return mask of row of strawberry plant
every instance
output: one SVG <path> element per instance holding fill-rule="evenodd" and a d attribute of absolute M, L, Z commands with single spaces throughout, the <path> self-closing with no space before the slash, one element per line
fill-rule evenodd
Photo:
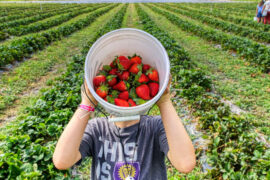
<path fill-rule="evenodd" d="M 13 28 L 6 29 L 5 32 L 6 32 L 10 35 L 19 36 L 24 35 L 30 33 L 38 32 L 39 31 L 48 29 L 54 26 L 60 25 L 61 24 L 73 18 L 82 14 L 88 13 L 97 9 L 106 5 L 104 4 L 100 5 L 96 5 L 93 7 L 88 8 L 79 10 L 77 9 L 72 12 L 62 15 L 61 16 L 56 18 L 52 18 L 48 20 L 43 22 L 39 22 L 28 25 L 21 26 Z"/>
<path fill-rule="evenodd" d="M 25 16 L 28 18 L 18 18 L 20 19 L 15 18 L 16 20 L 4 23 L 3 22 L 0 26 L 0 30 L 7 29 L 16 26 L 25 25 L 47 18 L 57 15 L 70 12 L 71 10 L 75 10 L 83 8 L 87 8 L 85 7 L 78 7 L 72 8 L 74 7 L 68 7 L 70 8 L 66 8 L 54 10 L 47 12 L 36 15 L 36 12 L 34 16 Z M 22 16 L 24 16 L 25 15 L 20 15 Z M 20 16 L 19 15 L 15 15 L 18 16 Z M 15 17 L 14 15 L 13 17 Z"/>
<path fill-rule="evenodd" d="M 50 30 L 50 29 L 41 33 L 37 34 L 30 35 L 26 37 L 13 41 L 8 45 L 4 45 L 0 46 L 0 66 L 11 63 L 16 60 L 18 61 L 30 56 L 31 54 L 37 50 L 39 50 L 43 49 L 49 44 L 54 41 L 61 39 L 64 37 L 69 35 L 87 26 L 93 22 L 97 17 L 109 11 L 111 7 L 115 7 L 115 5 L 111 5 L 108 7 L 100 9 L 102 10 L 97 10 L 85 17 L 85 18 L 77 20 L 77 21 L 70 24 L 60 26 L 54 29 Z"/>
<path fill-rule="evenodd" d="M 24 18 L 28 18 L 32 16 L 40 15 L 46 13 L 53 12 L 61 10 L 69 9 L 73 7 L 79 7 L 76 5 L 72 6 L 62 7 L 61 8 L 57 6 L 52 6 L 42 10 L 38 9 L 40 10 L 26 11 L 21 12 L 19 11 L 15 13 L 8 13 L 7 16 L 1 17 L 0 18 L 0 22 L 2 23 L 6 23 L 10 21 L 17 20 Z"/>
<path fill-rule="evenodd" d="M 4 7 L 0 7 L 0 18 L 5 17 L 3 16 L 8 16 L 12 14 L 20 13 L 24 13 L 28 11 L 30 12 L 31 11 L 41 11 L 40 5 L 39 5 L 35 7 L 28 7 L 29 5 L 22 7 L 14 7 L 14 5 L 12 6 Z M 47 10 L 51 8 L 52 7 L 56 7 L 49 4 L 45 4 L 47 5 L 43 6 L 42 10 Z M 62 5 L 63 6 L 58 6 L 58 8 L 64 6 Z"/>
<path fill-rule="evenodd" d="M 254 16 L 256 11 L 256 6 L 258 5 L 253 5 L 253 9 L 252 10 L 242 9 L 237 8 L 239 7 L 231 8 L 232 7 L 228 8 L 219 8 L 221 7 L 217 8 L 216 6 L 200 6 L 199 10 L 210 10 L 212 12 L 219 12 L 229 15 L 237 15 L 238 17 L 242 17 L 249 18 Z M 190 7 L 197 8 L 193 6 L 192 6 L 182 5 L 186 7 Z"/>
<path fill-rule="evenodd" d="M 2 41 L 8 38 L 10 36 L 5 32 L 0 31 L 0 41 Z"/>
<path fill-rule="evenodd" d="M 69 65 L 66 73 L 59 79 L 55 82 L 52 88 L 44 92 L 42 96 L 37 100 L 33 106 L 26 109 L 27 113 L 21 117 L 22 121 L 19 123 L 17 128 L 12 129 L 11 134 L 13 135 L 2 137 L 3 142 L 1 148 L 2 152 L 4 152 L 0 157 L 0 178 L 16 179 L 71 179 L 69 171 L 60 171 L 55 168 L 52 161 L 52 156 L 57 139 L 59 138 L 63 130 L 63 127 L 67 124 L 80 101 L 80 88 L 83 81 L 83 66 L 86 55 L 87 54 L 83 53 L 80 55 L 75 55 Z M 124 5 L 117 13 L 103 28 L 98 31 L 93 40 L 87 43 L 84 51 L 88 51 L 90 46 L 102 35 L 109 31 L 122 27 L 122 22 L 128 5 Z"/>
<path fill-rule="evenodd" d="M 244 11 L 236 11 L 229 9 L 225 8 L 224 10 L 223 8 L 217 9 L 215 7 L 215 9 L 208 7 L 202 7 L 201 9 L 205 10 L 206 11 L 221 12 L 228 15 L 232 15 L 240 17 L 250 18 L 251 17 L 253 18 L 255 14 L 255 10 L 257 9 L 253 9 L 252 11 L 242 10 Z M 255 5 L 254 7 L 256 7 Z"/>
<path fill-rule="evenodd" d="M 224 49 L 228 49 L 235 50 L 238 54 L 246 59 L 251 62 L 254 66 L 260 65 L 259 66 L 263 71 L 268 72 L 270 69 L 270 48 L 266 47 L 266 46 L 261 44 L 242 37 L 232 35 L 210 28 L 206 28 L 195 24 L 189 21 L 184 20 L 173 14 L 155 7 L 152 5 L 146 5 L 154 11 L 161 14 L 171 21 L 171 22 L 179 27 L 184 31 L 191 32 L 196 35 L 205 39 L 216 43 L 220 43 Z"/>
<path fill-rule="evenodd" d="M 236 24 L 248 27 L 253 28 L 257 30 L 265 31 L 265 32 L 270 30 L 270 26 L 267 26 L 263 24 L 253 21 L 253 19 L 247 19 L 243 17 L 241 17 L 225 14 L 221 12 L 217 11 L 207 11 L 200 9 L 199 11 L 198 8 L 195 8 L 185 7 L 179 4 L 174 7 L 178 7 L 182 9 L 191 10 L 197 10 L 197 12 L 207 15 L 209 15 L 222 19 L 226 21 L 232 22 Z"/>
<path fill-rule="evenodd" d="M 173 76 L 173 88 L 178 89 L 176 97 L 181 97 L 187 99 L 191 107 L 194 111 L 194 115 L 198 117 L 200 126 L 200 128 L 204 129 L 208 134 L 210 141 L 207 152 L 208 160 L 213 169 L 209 170 L 207 174 L 203 174 L 204 179 L 265 179 L 270 176 L 269 170 L 270 168 L 270 150 L 266 148 L 265 144 L 256 140 L 258 136 L 257 134 L 253 133 L 252 124 L 245 119 L 246 118 L 231 113 L 229 108 L 222 103 L 219 97 L 209 92 L 212 83 L 211 82 L 202 71 L 191 62 L 183 48 L 180 48 L 176 41 L 165 32 L 161 30 L 142 8 L 136 5 L 138 14 L 144 30 L 150 33 L 161 41 L 161 42 L 168 51 L 171 63 L 171 72 Z M 190 65 L 186 66 L 187 60 Z"/>
<path fill-rule="evenodd" d="M 214 9 L 222 10 L 226 10 L 241 11 L 255 11 L 256 9 L 257 3 L 247 3 L 249 4 L 243 3 L 225 3 L 213 3 L 209 4 L 205 3 L 201 3 L 197 4 L 186 4 L 189 6 L 199 8 L 205 8 L 210 7 Z"/>
<path fill-rule="evenodd" d="M 238 35 L 245 37 L 249 37 L 251 39 L 257 40 L 263 42 L 270 42 L 270 33 L 268 32 L 263 32 L 255 30 L 249 28 L 236 25 L 232 23 L 217 19 L 218 18 L 213 18 L 209 16 L 205 16 L 198 12 L 194 10 L 184 10 L 182 9 L 180 10 L 164 4 L 160 4 L 160 7 L 164 7 L 164 8 L 176 13 L 181 14 L 190 18 L 198 20 L 211 26 L 222 30 L 226 32 L 231 32 Z"/>

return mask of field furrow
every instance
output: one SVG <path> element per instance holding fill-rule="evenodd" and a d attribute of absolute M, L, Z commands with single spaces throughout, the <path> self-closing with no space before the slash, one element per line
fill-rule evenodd
<path fill-rule="evenodd" d="M 205 130 L 208 133 L 211 143 L 208 144 L 207 156 L 212 168 L 207 174 L 203 174 L 203 179 L 218 179 L 222 178 L 227 179 L 233 179 L 240 176 L 244 179 L 248 179 L 251 175 L 251 173 L 260 179 L 266 178 L 268 168 L 265 169 L 265 162 L 269 161 L 270 157 L 267 152 L 265 144 L 256 140 L 259 135 L 253 132 L 254 128 L 246 118 L 232 113 L 227 106 L 222 103 L 219 97 L 213 94 L 209 93 L 209 86 L 211 83 L 210 79 L 190 61 L 189 56 L 187 59 L 187 52 L 182 50 L 177 53 L 175 51 L 180 48 L 175 41 L 160 32 L 158 26 L 153 28 L 153 23 L 149 19 L 142 21 L 146 27 L 145 29 L 159 39 L 163 44 L 169 53 L 173 69 L 171 71 L 175 77 L 174 85 L 175 89 L 180 89 L 178 96 L 188 99 L 194 111 L 194 115 L 198 116 L 199 120 L 200 128 Z M 145 9 L 148 13 L 150 9 L 156 11 L 149 6 L 144 3 L 144 9 L 138 9 L 138 15 L 147 18 L 147 15 Z M 256 155 L 253 151 L 260 153 L 265 159 L 260 162 L 256 159 Z M 196 179 L 201 177 L 197 177 L 191 176 Z M 226 169 L 229 165 L 230 169 Z M 150 7 L 149 10 L 145 7 Z M 171 40 L 171 43 L 166 42 Z M 247 165 L 252 163 L 252 166 Z M 197 76 L 201 78 L 196 78 Z"/>
<path fill-rule="evenodd" d="M 237 52 L 240 56 L 246 59 L 255 66 L 261 66 L 263 71 L 268 72 L 270 69 L 270 48 L 263 45 L 250 40 L 246 38 L 225 33 L 209 27 L 206 27 L 202 24 L 195 22 L 190 19 L 184 17 L 175 13 L 169 11 L 163 8 L 159 9 L 152 5 L 146 5 L 155 11 L 162 14 L 182 29 L 193 33 L 203 38 L 216 43 L 220 43 L 223 48 L 233 50 Z"/>
<path fill-rule="evenodd" d="M 257 3 L 159 3 L 152 3 L 116 3 L 66 4 L 0 3 L 0 179 L 89 179 L 92 162 L 89 156 L 78 166 L 74 165 L 67 170 L 58 170 L 53 163 L 52 158 L 56 143 L 81 101 L 81 86 L 84 81 L 84 65 L 86 56 L 90 48 L 102 35 L 119 28 L 137 28 L 149 33 L 159 40 L 166 50 L 170 61 L 170 72 L 172 79 L 170 90 L 172 103 L 191 139 L 196 152 L 196 167 L 189 173 L 180 173 L 166 157 L 167 180 L 201 179 L 225 180 L 229 179 L 242 180 L 267 180 L 270 176 L 270 48 L 270 26 L 253 21 Z M 102 106 L 96 105 L 95 117 L 108 116 Z M 161 115 L 158 106 L 153 105 L 147 115 Z M 128 99 L 141 100 L 133 97 L 129 91 Z M 137 87 L 138 83 L 129 82 L 131 86 Z M 110 89 L 107 96 L 108 102 L 113 103 L 109 97 Z M 122 78 L 118 74 L 117 81 Z"/>
<path fill-rule="evenodd" d="M 77 108 L 77 104 L 80 99 L 80 88 L 83 81 L 83 61 L 90 46 L 102 35 L 110 31 L 121 27 L 124 15 L 126 11 L 127 5 L 124 5 L 116 15 L 112 17 L 108 23 L 100 29 L 98 30 L 93 39 L 88 42 L 81 55 L 77 55 L 73 57 L 72 63 L 69 64 L 67 71 L 64 76 L 54 83 L 54 87 L 48 90 L 36 101 L 36 105 L 29 107 L 28 113 L 24 115 L 30 117 L 33 112 L 35 117 L 36 118 L 21 120 L 20 125 L 21 126 L 14 129 L 10 129 L 10 133 L 16 131 L 17 135 L 13 134 L 13 136 L 5 137 L 7 142 L 12 139 L 18 142 L 23 142 L 24 146 L 19 150 L 15 148 L 7 148 L 1 159 L 2 166 L 9 166 L 7 159 L 16 159 L 17 169 L 16 173 L 9 171 L 2 171 L 0 175 L 4 177 L 10 176 L 15 178 L 18 176 L 29 177 L 29 174 L 24 174 L 24 168 L 22 165 L 25 161 L 28 162 L 30 161 L 38 164 L 36 171 L 39 171 L 30 177 L 45 179 L 53 179 L 71 175 L 71 171 L 57 171 L 52 162 L 52 153 L 57 139 L 60 135 L 63 128 L 71 116 L 73 111 Z M 53 105 L 51 103 L 52 98 L 66 97 L 66 96 L 71 93 L 77 98 L 72 98 L 69 102 L 59 101 Z M 36 110 L 37 105 L 43 103 L 42 112 L 49 112 L 45 114 L 43 113 L 39 114 Z M 42 128 L 46 127 L 43 132 L 29 134 L 31 128 L 34 132 L 38 132 L 35 130 Z M 62 118 L 56 121 L 55 117 L 60 117 Z M 23 153 L 25 158 L 17 158 L 21 157 Z M 64 81 L 65 87 L 62 85 Z M 4 145 L 4 149 L 8 147 Z M 40 121 L 42 117 L 43 121 Z M 26 132 L 25 129 L 29 129 Z M 39 155 L 43 154 L 42 157 Z"/>
<path fill-rule="evenodd" d="M 31 21 L 28 19 L 35 17 L 42 16 L 39 18 L 44 17 L 46 17 L 45 14 L 58 11 L 63 11 L 75 8 L 80 6 L 73 5 L 73 6 L 62 7 L 62 8 L 57 7 L 51 8 L 35 11 L 26 12 L 22 12 L 18 15 L 19 12 L 17 12 L 14 14 L 9 14 L 8 16 L 1 18 L 0 17 L 0 22 L 3 23 L 0 27 L 0 29 L 3 29 L 3 27 L 12 27 L 18 25 L 25 24 Z M 24 22 L 25 20 L 25 23 L 21 23 Z M 32 21 L 33 23 L 33 20 Z"/>
<path fill-rule="evenodd" d="M 270 43 L 270 32 L 263 32 L 245 27 L 240 26 L 232 23 L 214 18 L 210 16 L 206 16 L 196 11 L 190 10 L 177 9 L 170 6 L 165 5 L 161 5 L 158 7 L 163 7 L 168 10 L 172 12 L 186 16 L 192 19 L 197 20 L 210 26 L 214 28 L 216 28 L 222 30 L 222 31 L 232 33 L 243 37 L 247 37 L 252 40 L 254 40 L 260 42 Z"/>
<path fill-rule="evenodd" d="M 43 32 L 41 33 L 35 34 L 21 38 L 20 39 L 11 41 L 9 45 L 0 45 L 0 66 L 14 62 L 15 60 L 19 61 L 24 59 L 23 58 L 29 57 L 33 52 L 43 49 L 52 42 L 58 40 L 75 32 L 87 26 L 92 23 L 95 18 L 109 11 L 112 7 L 116 6 L 114 5 L 110 5 L 109 7 L 107 6 L 94 11 L 89 14 L 88 14 L 83 18 L 79 19 L 74 22 L 66 24 L 64 24 L 56 28 L 51 29 Z M 13 50 L 16 49 L 16 51 Z"/>
<path fill-rule="evenodd" d="M 65 22 L 69 21 L 69 20 L 78 16 L 82 14 L 88 13 L 93 11 L 99 8 L 104 6 L 105 5 L 98 6 L 97 4 L 96 6 L 84 9 L 77 9 L 69 13 L 63 14 L 56 16 L 53 17 L 42 21 L 38 21 L 37 23 L 33 23 L 31 24 L 18 27 L 14 28 L 11 28 L 5 31 L 10 35 L 17 36 L 19 36 L 24 35 L 30 33 L 34 33 L 39 31 L 48 29 L 52 27 L 60 25 Z"/>

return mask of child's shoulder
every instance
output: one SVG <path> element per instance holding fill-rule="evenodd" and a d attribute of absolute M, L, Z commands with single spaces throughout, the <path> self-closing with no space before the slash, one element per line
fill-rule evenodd
<path fill-rule="evenodd" d="M 162 124 L 161 116 L 152 116 L 145 115 L 141 116 L 141 124 L 143 124 L 145 126 L 150 126 L 155 127 L 159 125 L 161 122 Z"/>

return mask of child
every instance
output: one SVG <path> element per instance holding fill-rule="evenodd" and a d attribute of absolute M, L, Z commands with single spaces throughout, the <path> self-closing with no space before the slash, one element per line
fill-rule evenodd
<path fill-rule="evenodd" d="M 142 116 L 137 120 L 122 122 L 109 122 L 104 118 L 96 118 L 89 121 L 89 117 L 93 118 L 94 113 L 89 109 L 78 108 L 62 134 L 57 144 L 53 157 L 54 166 L 59 169 L 67 169 L 76 164 L 80 164 L 81 160 L 88 156 L 92 157 L 91 179 L 128 180 L 162 180 L 167 179 L 165 161 L 166 155 L 174 167 L 179 171 L 185 173 L 189 173 L 195 166 L 196 162 L 194 149 L 191 141 L 170 99 L 169 83 L 167 89 L 157 103 L 160 110 L 161 116 Z M 93 107 L 98 103 L 93 97 L 87 87 L 86 83 L 84 83 L 87 95 L 82 92 L 82 100 L 81 104 Z M 91 101 L 86 97 L 90 97 Z"/>
<path fill-rule="evenodd" d="M 263 22 L 262 10 L 263 8 L 264 2 L 265 1 L 261 0 L 259 4 L 257 6 L 256 13 L 257 21 L 259 22 Z"/>

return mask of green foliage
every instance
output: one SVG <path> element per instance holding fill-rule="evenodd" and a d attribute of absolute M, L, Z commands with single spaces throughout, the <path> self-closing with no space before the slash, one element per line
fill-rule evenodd
<path fill-rule="evenodd" d="M 8 38 L 9 36 L 7 33 L 0 31 L 0 41 L 2 41 Z"/>
<path fill-rule="evenodd" d="M 93 13 L 92 13 L 85 18 L 77 21 L 71 24 L 61 26 L 55 29 L 46 31 L 42 33 L 38 34 L 33 34 L 35 35 L 25 37 L 25 38 L 14 41 L 9 45 L 5 46 L 4 45 L 0 46 L 0 66 L 10 63 L 16 60 L 21 60 L 26 57 L 31 56 L 29 55 L 35 51 L 43 49 L 49 44 L 54 41 L 61 39 L 64 37 L 69 35 L 76 31 L 77 31 L 87 26 L 93 22 L 98 17 L 102 15 L 112 9 L 112 8 L 117 6 L 118 5 L 114 4 L 100 10 L 97 10 Z"/>
<path fill-rule="evenodd" d="M 166 49 L 170 49 L 172 55 L 170 59 L 172 66 L 172 71 L 174 79 L 173 87 L 178 90 L 177 96 L 174 98 L 181 97 L 186 98 L 195 112 L 194 113 L 199 119 L 199 123 L 201 128 L 207 131 L 211 141 L 207 151 L 208 161 L 214 169 L 208 171 L 208 173 L 203 175 L 205 177 L 199 177 L 203 179 L 265 179 L 269 175 L 270 163 L 269 148 L 267 151 L 265 144 L 256 140 L 258 135 L 252 132 L 253 130 L 251 124 L 243 117 L 231 113 L 229 108 L 222 103 L 219 97 L 208 92 L 211 86 L 211 82 L 200 69 L 196 69 L 195 65 L 190 62 L 188 67 L 179 65 L 179 60 L 173 56 L 180 53 L 175 47 L 179 47 L 176 43 L 172 44 L 167 44 L 167 42 L 173 42 L 172 38 L 166 33 L 158 28 L 146 13 L 137 5 L 137 11 L 141 21 L 144 26 L 144 30 L 150 33 L 160 40 Z M 176 23 L 179 19 L 154 7 L 150 7 L 155 11 L 160 13 L 167 17 L 172 17 Z M 184 57 L 185 61 L 189 61 L 189 57 Z M 193 175 L 188 178 L 199 178 Z"/>
<path fill-rule="evenodd" d="M 30 107 L 25 110 L 26 114 L 22 117 L 18 127 L 13 129 L 10 136 L 1 137 L 3 142 L 0 148 L 1 149 L 0 160 L 0 178 L 23 179 L 69 179 L 70 173 L 69 171 L 60 171 L 55 168 L 52 161 L 52 156 L 56 142 L 62 132 L 65 125 L 67 124 L 80 101 L 80 88 L 83 81 L 83 64 L 85 59 L 86 53 L 82 53 L 82 55 L 76 55 L 68 66 L 67 72 L 56 82 L 52 88 L 44 92 L 42 96 Z M 121 27 L 124 15 L 128 6 L 126 4 L 105 26 L 98 31 L 93 40 L 91 40 L 85 48 L 83 52 L 87 52 L 89 48 L 99 37 L 105 33 Z"/>
<path fill-rule="evenodd" d="M 16 12 L 16 15 L 11 15 L 0 18 L 1 25 L 0 26 L 0 30 L 10 28 L 15 26 L 24 25 L 31 23 L 47 18 L 60 14 L 70 12 L 70 10 L 74 8 L 76 11 L 77 7 L 77 6 L 70 6 L 62 8 L 59 9 L 58 7 L 54 9 L 50 8 L 50 9 L 48 12 L 47 10 L 39 12 L 38 15 L 36 11 L 26 12 L 21 13 L 18 15 L 19 12 Z M 12 20 L 14 21 L 11 21 Z"/>
<path fill-rule="evenodd" d="M 270 42 L 270 34 L 269 32 L 265 32 L 252 29 L 248 27 L 239 26 L 232 23 L 217 19 L 212 17 L 206 16 L 208 12 L 203 13 L 206 15 L 202 15 L 202 13 L 198 11 L 190 9 L 186 10 L 185 8 L 181 8 L 181 10 L 174 8 L 173 8 L 170 6 L 162 4 L 160 7 L 164 7 L 164 8 L 173 12 L 179 13 L 185 16 L 187 16 L 193 19 L 195 19 L 201 21 L 202 23 L 206 23 L 211 26 L 222 30 L 226 32 L 233 32 L 233 33 L 243 37 L 249 37 L 249 38 L 263 42 Z"/>
<path fill-rule="evenodd" d="M 30 33 L 32 33 L 47 29 L 60 24 L 69 20 L 81 14 L 91 12 L 102 7 L 106 7 L 105 6 L 103 3 L 102 5 L 98 5 L 86 9 L 76 10 L 67 14 L 65 14 L 57 18 L 51 19 L 50 19 L 47 21 L 43 22 L 39 22 L 33 23 L 29 25 L 19 26 L 14 28 L 10 28 L 6 30 L 10 35 L 19 36 L 24 35 Z"/>
<path fill-rule="evenodd" d="M 166 11 L 160 10 L 160 9 L 153 6 L 147 5 L 150 8 L 154 11 L 163 15 L 164 16 L 174 24 L 175 24 L 179 27 L 185 31 L 191 32 L 196 35 L 201 37 L 207 40 L 221 44 L 223 48 L 228 49 L 234 50 L 241 56 L 245 58 L 255 65 L 260 65 L 263 69 L 264 71 L 268 72 L 270 69 L 270 48 L 269 48 L 264 45 L 257 43 L 246 38 L 230 35 L 214 29 L 210 29 L 206 28 L 203 27 L 184 20 L 178 17 L 177 16 Z"/>

